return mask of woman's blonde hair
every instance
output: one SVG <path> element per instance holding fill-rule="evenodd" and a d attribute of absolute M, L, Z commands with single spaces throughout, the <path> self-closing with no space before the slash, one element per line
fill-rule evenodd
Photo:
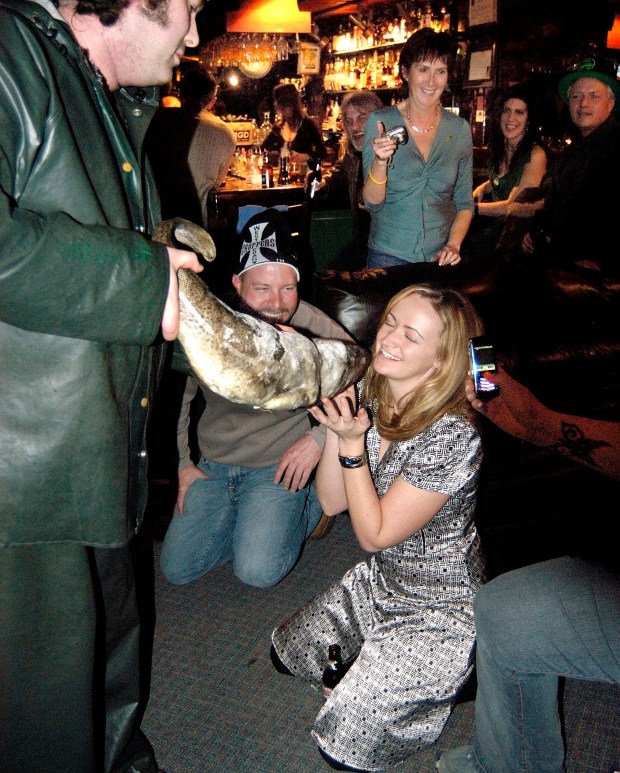
<path fill-rule="evenodd" d="M 403 398 L 397 406 L 393 406 L 390 388 L 386 376 L 376 373 L 371 363 L 367 372 L 362 397 L 363 402 L 371 404 L 375 412 L 375 419 L 380 435 L 390 441 L 407 440 L 418 434 L 440 417 L 447 413 L 471 415 L 473 413 L 465 395 L 465 385 L 469 370 L 468 339 L 483 333 L 483 326 L 472 304 L 459 292 L 449 289 L 440 289 L 425 285 L 413 285 L 404 289 L 391 298 L 381 316 L 380 328 L 395 305 L 405 298 L 415 295 L 425 298 L 432 304 L 442 323 L 438 348 L 439 365 L 437 371 L 411 393 Z"/>

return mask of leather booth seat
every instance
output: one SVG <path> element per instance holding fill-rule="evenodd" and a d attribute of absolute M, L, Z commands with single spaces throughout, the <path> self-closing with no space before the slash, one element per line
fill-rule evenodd
<path fill-rule="evenodd" d="M 603 276 L 599 270 L 583 267 L 547 267 L 499 262 L 492 265 L 468 265 L 464 262 L 455 268 L 426 264 L 351 272 L 322 271 L 314 275 L 312 302 L 345 327 L 363 345 L 371 346 L 381 314 L 388 300 L 399 290 L 413 283 L 427 283 L 454 288 L 469 297 L 484 322 L 486 332 L 494 341 L 498 362 L 549 406 L 565 413 L 620 421 L 620 283 Z M 577 551 L 587 555 L 615 555 L 620 534 L 619 520 L 616 515 L 619 484 L 559 455 L 515 439 L 482 418 L 480 422 L 484 453 L 476 518 L 492 576 L 537 561 Z"/>

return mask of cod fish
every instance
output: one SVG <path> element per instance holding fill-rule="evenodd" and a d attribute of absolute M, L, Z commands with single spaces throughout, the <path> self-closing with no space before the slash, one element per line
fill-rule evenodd
<path fill-rule="evenodd" d="M 266 322 L 233 310 L 216 297 L 195 273 L 182 268 L 178 272 L 180 312 L 179 338 L 195 377 L 212 391 L 231 401 L 267 410 L 291 410 L 316 404 L 322 396 L 333 397 L 360 377 L 368 365 L 369 357 L 367 350 L 353 343 L 331 339 L 309 338 L 297 332 L 282 332 Z M 215 257 L 215 246 L 211 237 L 205 230 L 189 221 L 177 218 L 160 224 L 153 232 L 153 240 L 172 246 L 187 246 L 211 262 Z"/>

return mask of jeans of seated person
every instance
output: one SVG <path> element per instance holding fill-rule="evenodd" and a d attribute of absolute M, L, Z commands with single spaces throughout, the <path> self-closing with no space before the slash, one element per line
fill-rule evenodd
<path fill-rule="evenodd" d="M 474 599 L 477 640 L 477 688 L 474 750 L 481 770 L 487 773 L 521 773 L 527 769 L 541 773 L 559 773 L 563 770 L 564 750 L 558 704 L 558 676 L 620 684 L 620 577 L 596 564 L 576 558 L 563 557 L 513 571 L 500 576 L 481 588 Z"/>
<path fill-rule="evenodd" d="M 183 516 L 176 511 L 165 536 L 160 559 L 161 569 L 166 578 L 177 585 L 194 580 L 223 563 L 232 561 L 234 573 L 243 582 L 254 587 L 269 587 L 280 581 L 291 569 L 299 557 L 303 544 L 319 522 L 322 512 L 313 484 L 294 493 L 273 482 L 277 465 L 261 468 L 230 466 L 201 459 L 197 466 L 210 477 L 196 480 L 186 493 Z"/>
<path fill-rule="evenodd" d="M 411 261 L 397 257 L 373 248 L 369 246 L 368 251 L 367 268 L 386 268 L 392 266 L 411 265 Z"/>

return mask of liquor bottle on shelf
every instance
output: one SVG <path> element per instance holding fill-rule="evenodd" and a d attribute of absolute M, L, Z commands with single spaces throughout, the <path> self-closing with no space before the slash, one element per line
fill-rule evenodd
<path fill-rule="evenodd" d="M 247 174 L 246 178 L 252 188 L 258 188 L 262 187 L 262 180 L 261 169 L 258 162 L 259 156 L 253 150 L 248 157 L 247 168 Z"/>
<path fill-rule="evenodd" d="M 341 657 L 341 649 L 339 644 L 331 644 L 328 649 L 328 660 L 322 676 L 323 694 L 325 697 L 329 697 L 332 691 L 340 681 L 344 674 L 344 669 Z"/>
<path fill-rule="evenodd" d="M 262 188 L 274 188 L 274 171 L 269 159 L 269 154 L 266 150 L 263 155 L 263 163 L 261 171 L 261 184 Z"/>
<path fill-rule="evenodd" d="M 262 146 L 271 131 L 270 114 L 267 110 L 263 114 L 263 120 L 258 130 L 258 144 Z"/>

